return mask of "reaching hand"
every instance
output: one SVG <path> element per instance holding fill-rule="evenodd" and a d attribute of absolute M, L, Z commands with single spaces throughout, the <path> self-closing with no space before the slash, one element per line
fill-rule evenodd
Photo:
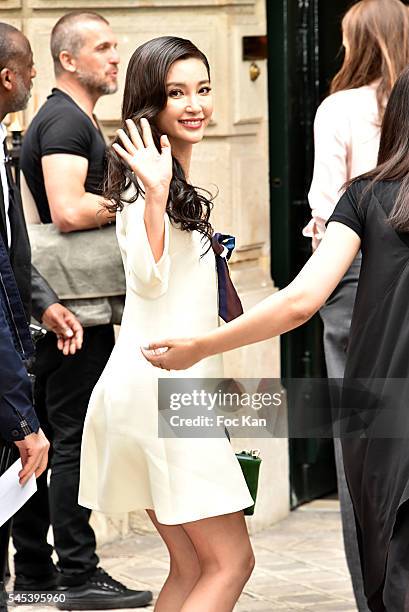
<path fill-rule="evenodd" d="M 168 370 L 182 370 L 187 369 L 206 356 L 201 350 L 197 339 L 180 339 L 176 340 L 166 340 L 154 342 L 145 347 L 141 347 L 142 354 L 150 363 L 156 367 Z"/>
<path fill-rule="evenodd" d="M 172 177 L 172 162 L 171 147 L 167 136 L 163 135 L 160 140 L 161 148 L 161 152 L 156 148 L 149 123 L 146 119 L 142 118 L 140 122 L 142 130 L 142 138 L 135 124 L 132 120 L 126 120 L 126 124 L 129 132 L 130 138 L 127 135 L 124 130 L 120 129 L 117 133 L 123 145 L 116 143 L 112 145 L 117 154 L 123 159 L 142 182 L 145 190 L 159 191 L 168 191 L 170 182 Z"/>
<path fill-rule="evenodd" d="M 46 327 L 57 335 L 57 343 L 58 349 L 62 351 L 64 355 L 74 355 L 76 351 L 81 349 L 83 340 L 83 329 L 80 323 L 73 313 L 61 304 L 55 302 L 45 310 L 42 316 L 42 322 Z"/>
<path fill-rule="evenodd" d="M 48 459 L 48 453 L 50 445 L 47 439 L 40 428 L 38 432 L 30 434 L 20 441 L 15 442 L 15 443 L 19 450 L 23 468 L 19 473 L 19 481 L 21 485 L 25 484 L 34 473 L 37 479 L 44 471 L 47 467 Z"/>

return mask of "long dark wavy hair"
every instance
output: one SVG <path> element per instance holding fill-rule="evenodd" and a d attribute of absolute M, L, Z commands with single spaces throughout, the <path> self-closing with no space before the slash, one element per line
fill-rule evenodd
<path fill-rule="evenodd" d="M 140 118 L 148 118 L 156 147 L 161 151 L 160 142 L 161 133 L 156 124 L 157 117 L 167 104 L 166 80 L 168 72 L 173 63 L 179 60 L 194 58 L 201 60 L 206 67 L 210 79 L 210 68 L 206 56 L 189 40 L 171 36 L 164 36 L 148 41 L 137 48 L 130 59 L 127 70 L 122 108 L 122 129 L 128 133 L 125 121 L 131 118 L 139 128 Z M 173 171 L 166 210 L 171 220 L 183 230 L 188 231 L 196 230 L 209 240 L 209 248 L 213 230 L 209 220 L 212 205 L 212 195 L 205 190 L 196 188 L 187 182 L 182 166 L 176 158 L 172 156 Z M 126 164 L 111 150 L 108 154 L 108 164 L 103 196 L 110 202 L 106 206 L 111 213 L 123 209 L 123 202 L 129 203 L 134 202 L 145 193 Z M 124 200 L 123 194 L 133 184 L 136 192 L 128 200 Z M 118 138 L 114 141 L 121 144 Z"/>
<path fill-rule="evenodd" d="M 401 182 L 393 208 L 389 216 L 388 221 L 397 232 L 409 232 L 409 66 L 402 71 L 393 88 L 386 107 L 382 124 L 379 152 L 376 168 L 352 180 L 348 184 L 363 179 L 369 179 L 370 183 L 364 191 L 363 195 L 377 183 L 381 181 L 401 181 Z"/>

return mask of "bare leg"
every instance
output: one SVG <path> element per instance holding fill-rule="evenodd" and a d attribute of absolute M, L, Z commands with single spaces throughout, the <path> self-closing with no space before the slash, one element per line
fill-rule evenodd
<path fill-rule="evenodd" d="M 170 567 L 169 574 L 160 592 L 154 608 L 155 612 L 180 612 L 184 602 L 189 595 L 198 580 L 200 576 L 200 565 L 193 545 L 183 528 L 179 525 L 164 525 L 158 522 L 155 513 L 151 510 L 146 510 L 149 516 L 163 540 L 169 552 L 170 560 Z"/>
<path fill-rule="evenodd" d="M 252 572 L 254 565 L 254 557 L 248 534 L 243 512 L 238 512 L 183 524 L 183 528 L 193 544 L 201 567 L 201 575 L 179 612 L 231 612 Z"/>

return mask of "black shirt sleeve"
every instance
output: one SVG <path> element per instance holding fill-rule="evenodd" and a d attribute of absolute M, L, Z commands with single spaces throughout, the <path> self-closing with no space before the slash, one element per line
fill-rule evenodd
<path fill-rule="evenodd" d="M 365 222 L 365 216 L 366 207 L 365 202 L 367 199 L 365 196 L 365 189 L 367 185 L 367 181 L 358 181 L 350 185 L 339 201 L 333 213 L 329 219 L 326 225 L 334 221 L 339 222 L 347 226 L 351 229 L 362 239 Z"/>
<path fill-rule="evenodd" d="M 39 130 L 39 135 L 41 156 L 56 154 L 67 154 L 80 156 L 89 160 L 92 137 L 89 123 L 85 115 L 75 108 L 65 105 L 63 112 L 54 109 L 54 112 L 47 117 L 47 121 L 43 121 Z"/>

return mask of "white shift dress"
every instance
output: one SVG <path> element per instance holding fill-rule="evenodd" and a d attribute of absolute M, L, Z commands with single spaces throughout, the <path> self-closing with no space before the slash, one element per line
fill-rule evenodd
<path fill-rule="evenodd" d="M 155 263 L 145 229 L 143 200 L 124 206 L 117 216 L 117 235 L 127 279 L 127 289 L 124 313 L 118 340 L 104 371 L 92 394 L 85 422 L 82 445 L 79 503 L 86 507 L 108 513 L 126 512 L 141 509 L 153 509 L 162 524 L 179 524 L 237 511 L 250 506 L 253 502 L 231 445 L 226 438 L 207 439 L 158 438 L 158 377 L 218 378 L 222 375 L 222 358 L 217 356 L 206 359 L 187 370 L 168 373 L 153 367 L 144 358 L 139 349 L 147 340 L 164 337 L 193 336 L 218 326 L 217 283 L 214 254 L 211 249 L 203 258 L 201 235 L 197 232 L 185 232 L 173 226 L 165 215 L 165 244 L 163 256 Z"/>

